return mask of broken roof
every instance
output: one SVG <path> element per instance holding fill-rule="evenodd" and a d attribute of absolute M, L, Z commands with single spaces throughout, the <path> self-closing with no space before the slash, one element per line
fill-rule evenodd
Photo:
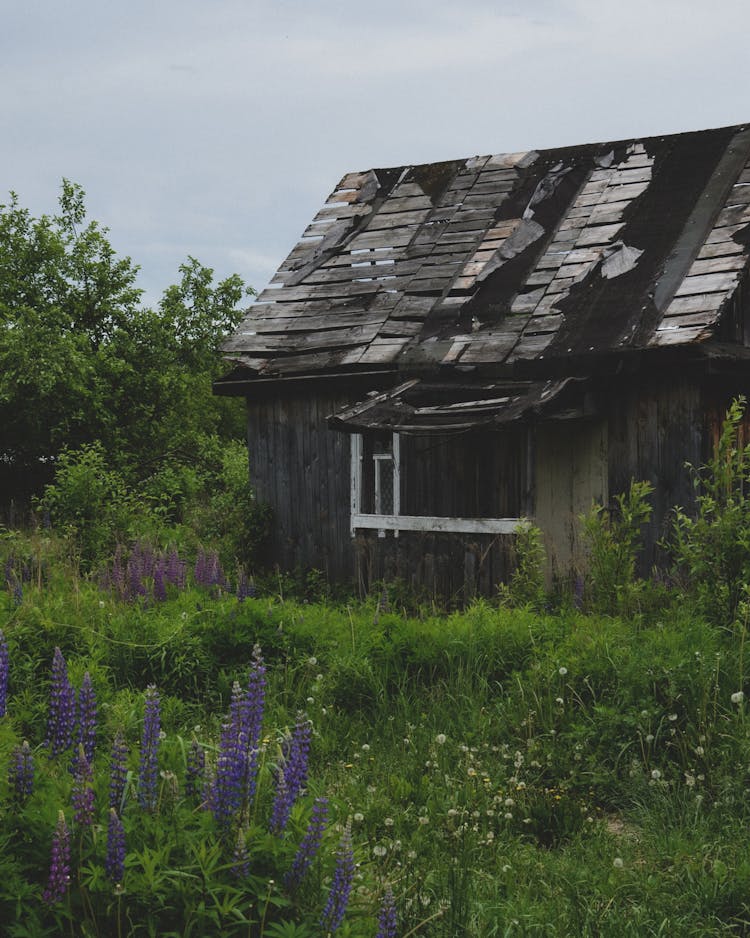
<path fill-rule="evenodd" d="M 357 372 L 373 369 L 467 371 L 478 365 L 493 365 L 503 374 L 523 363 L 699 343 L 718 335 L 722 315 L 747 268 L 750 251 L 750 128 L 740 127 L 352 173 L 343 178 L 223 350 L 240 380 Z"/>

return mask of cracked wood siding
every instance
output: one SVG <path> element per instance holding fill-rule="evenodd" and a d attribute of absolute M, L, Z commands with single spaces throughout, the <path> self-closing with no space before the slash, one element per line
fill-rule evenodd
<path fill-rule="evenodd" d="M 273 508 L 272 538 L 265 561 L 270 565 L 277 564 L 284 570 L 319 568 L 333 581 L 351 580 L 354 574 L 349 527 L 350 492 L 348 472 L 343 469 L 349 465 L 349 436 L 328 430 L 327 417 L 350 400 L 348 394 L 319 392 L 315 394 L 291 395 L 270 401 L 248 402 L 248 427 L 250 475 L 257 500 Z"/>

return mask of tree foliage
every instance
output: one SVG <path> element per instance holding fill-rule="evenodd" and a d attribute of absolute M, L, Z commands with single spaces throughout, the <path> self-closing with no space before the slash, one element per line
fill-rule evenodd
<path fill-rule="evenodd" d="M 160 462 L 201 452 L 212 433 L 224 438 L 242 435 L 242 414 L 236 402 L 212 398 L 211 383 L 222 368 L 217 350 L 221 338 L 239 322 L 241 301 L 249 291 L 237 274 L 215 284 L 212 271 L 191 257 L 180 267 L 180 282 L 167 288 L 156 310 L 143 307 L 137 281 L 138 267 L 128 258 L 118 258 L 110 242 L 107 229 L 87 218 L 84 193 L 81 187 L 64 179 L 57 214 L 34 218 L 13 193 L 0 210 L 0 455 L 21 470 L 55 459 L 65 446 L 70 450 L 97 440 L 113 464 L 133 478 L 148 476 Z"/>

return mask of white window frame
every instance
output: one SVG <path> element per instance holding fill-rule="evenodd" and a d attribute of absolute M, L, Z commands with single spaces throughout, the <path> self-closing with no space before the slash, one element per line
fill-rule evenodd
<path fill-rule="evenodd" d="M 378 530 L 378 537 L 385 537 L 387 531 L 392 531 L 395 538 L 402 531 L 488 534 L 512 534 L 525 523 L 523 518 L 461 518 L 401 515 L 400 510 L 400 438 L 398 433 L 392 433 L 392 454 L 373 454 L 375 483 L 375 508 L 379 507 L 380 463 L 393 460 L 393 513 L 389 515 L 362 512 L 362 485 L 364 450 L 363 435 L 359 433 L 350 434 L 351 472 L 351 535 L 355 536 L 358 530 Z"/>

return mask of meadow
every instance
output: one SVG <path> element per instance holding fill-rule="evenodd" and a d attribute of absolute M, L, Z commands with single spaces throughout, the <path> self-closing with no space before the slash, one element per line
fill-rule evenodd
<path fill-rule="evenodd" d="M 0 546 L 6 589 L 1 595 L 0 718 L 0 921 L 7 936 L 86 935 L 411 936 L 741 934 L 750 932 L 750 861 L 746 830 L 750 764 L 745 647 L 750 609 L 742 598 L 733 619 L 721 625 L 681 591 L 637 584 L 620 614 L 596 610 L 596 593 L 521 604 L 482 601 L 450 614 L 413 602 L 393 583 L 366 602 L 289 598 L 283 581 L 263 589 L 222 572 L 217 556 L 201 552 L 189 562 L 141 543 L 120 549 L 96 574 L 81 575 L 66 538 L 42 529 L 31 533 L 4 531 Z M 237 727 L 251 710 L 257 727 L 244 737 L 245 762 L 237 769 Z"/>

